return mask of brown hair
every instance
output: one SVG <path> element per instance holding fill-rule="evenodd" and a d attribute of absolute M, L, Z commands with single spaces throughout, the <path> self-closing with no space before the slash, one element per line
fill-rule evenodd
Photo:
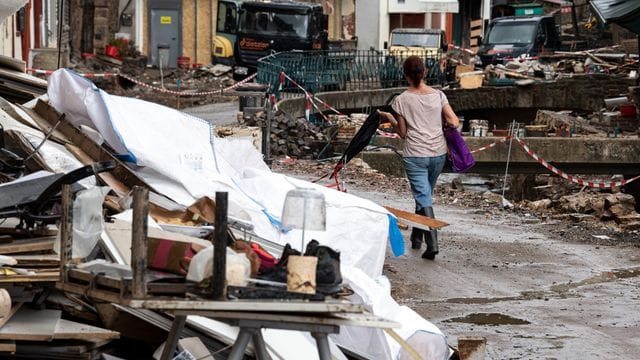
<path fill-rule="evenodd" d="M 415 87 L 419 85 L 423 78 L 425 69 L 423 61 L 420 57 L 416 56 L 410 56 L 404 61 L 403 68 L 404 75 L 408 78 L 410 85 Z"/>

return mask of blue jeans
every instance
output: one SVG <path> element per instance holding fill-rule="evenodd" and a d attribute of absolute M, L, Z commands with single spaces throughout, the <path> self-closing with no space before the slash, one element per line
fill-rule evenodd
<path fill-rule="evenodd" d="M 442 171 L 445 164 L 446 154 L 440 156 L 430 157 L 404 157 L 403 160 L 405 171 L 410 184 L 411 189 L 416 205 L 416 212 L 426 207 L 431 207 L 433 203 L 432 199 L 432 195 L 438 177 Z"/>

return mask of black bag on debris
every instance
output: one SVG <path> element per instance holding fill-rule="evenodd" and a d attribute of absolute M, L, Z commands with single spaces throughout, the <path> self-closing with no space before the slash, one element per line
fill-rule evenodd
<path fill-rule="evenodd" d="M 316 271 L 316 291 L 326 294 L 334 294 L 340 291 L 342 280 L 340 269 L 340 253 L 327 246 L 320 245 L 317 240 L 312 240 L 307 246 L 304 256 L 316 256 L 318 260 Z"/>
<path fill-rule="evenodd" d="M 340 253 L 326 246 L 320 245 L 317 240 L 313 240 L 306 246 L 305 256 L 316 256 L 318 259 L 316 270 L 316 292 L 328 295 L 333 295 L 337 293 L 341 290 L 342 279 L 340 269 Z M 291 255 L 302 255 L 298 251 L 294 249 L 287 243 L 279 261 L 270 271 L 263 273 L 261 279 L 285 283 L 287 282 L 287 269 L 288 257 Z"/>

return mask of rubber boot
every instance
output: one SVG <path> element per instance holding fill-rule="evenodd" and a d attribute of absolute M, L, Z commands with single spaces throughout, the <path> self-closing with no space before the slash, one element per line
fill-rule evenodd
<path fill-rule="evenodd" d="M 411 248 L 414 249 L 420 249 L 422 244 L 425 233 L 425 231 L 424 230 L 413 227 L 412 230 L 410 239 L 411 241 Z M 424 213 L 423 209 L 419 210 L 416 210 L 415 213 L 417 214 L 424 215 Z"/>
<path fill-rule="evenodd" d="M 430 260 L 435 260 L 435 255 L 439 253 L 438 246 L 437 230 L 433 229 L 429 231 L 425 231 L 425 241 L 427 245 L 427 249 L 425 251 L 422 255 L 422 259 L 423 258 Z M 431 218 L 435 218 L 434 216 L 433 207 L 424 207 L 424 215 Z"/>

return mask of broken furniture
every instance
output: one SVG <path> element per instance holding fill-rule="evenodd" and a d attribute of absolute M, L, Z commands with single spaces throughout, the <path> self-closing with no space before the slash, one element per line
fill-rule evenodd
<path fill-rule="evenodd" d="M 70 259 L 72 243 L 71 229 L 72 206 L 70 186 L 65 185 L 62 192 L 61 245 L 61 281 L 55 286 L 61 290 L 134 308 L 167 312 L 175 315 L 161 358 L 165 360 L 171 358 L 188 315 L 199 315 L 222 321 L 241 329 L 231 352 L 230 359 L 241 359 L 250 340 L 254 340 L 254 346 L 258 359 L 268 358 L 265 342 L 260 329 L 267 328 L 307 331 L 316 339 L 321 360 L 331 359 L 327 335 L 339 332 L 340 326 L 365 326 L 391 329 L 400 325 L 366 312 L 363 306 L 342 300 L 311 301 L 293 300 L 227 300 L 226 293 L 225 264 L 227 239 L 226 222 L 227 210 L 226 193 L 216 193 L 216 216 L 214 230 L 214 249 L 213 272 L 210 291 L 204 293 L 184 282 L 172 282 L 171 276 L 159 279 L 147 270 L 147 248 L 148 190 L 141 187 L 133 187 L 133 208 L 131 269 L 112 266 L 91 270 L 96 264 L 85 267 L 71 265 Z"/>
<path fill-rule="evenodd" d="M 75 184 L 78 181 L 90 176 L 113 169 L 116 165 L 112 162 L 103 162 L 89 165 L 82 167 L 65 174 L 54 174 L 13 182 L 0 187 L 3 195 L 0 201 L 0 219 L 15 217 L 20 219 L 20 223 L 17 228 L 32 229 L 36 222 L 43 224 L 52 224 L 61 217 L 57 214 L 47 214 L 45 211 L 57 200 L 56 197 L 60 192 L 63 185 Z M 79 190 L 79 184 L 74 189 Z"/>

